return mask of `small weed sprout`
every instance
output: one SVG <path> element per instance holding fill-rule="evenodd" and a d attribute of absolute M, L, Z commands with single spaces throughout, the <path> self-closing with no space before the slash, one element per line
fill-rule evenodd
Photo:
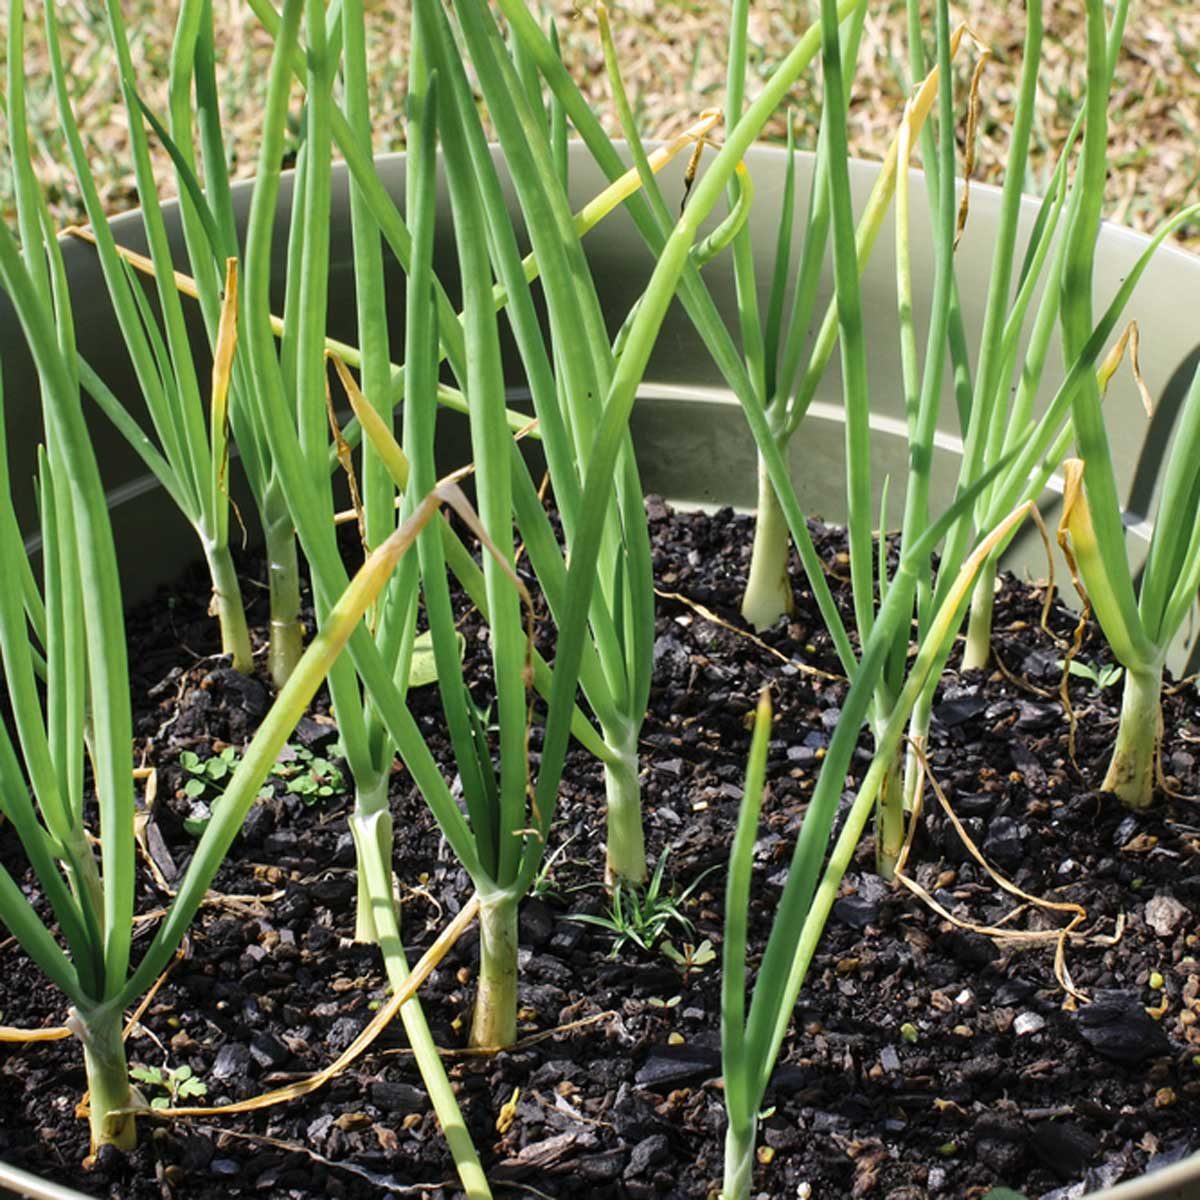
<path fill-rule="evenodd" d="M 1069 663 L 1060 659 L 1056 663 L 1060 669 L 1065 667 L 1071 675 L 1087 680 L 1092 684 L 1094 691 L 1099 692 L 1114 686 L 1121 680 L 1125 669 L 1115 664 L 1090 664 L 1073 659 Z"/>
<path fill-rule="evenodd" d="M 288 745 L 281 754 L 280 758 L 272 768 L 271 775 L 284 782 L 284 790 L 289 794 L 300 796 L 308 806 L 342 792 L 346 789 L 346 778 L 338 762 L 333 761 L 341 747 L 335 745 L 329 758 L 322 756 L 303 746 Z"/>
<path fill-rule="evenodd" d="M 697 946 L 685 941 L 679 949 L 669 940 L 662 942 L 661 954 L 680 968 L 685 983 L 689 981 L 691 975 L 716 960 L 717 954 L 710 939 L 704 939 Z"/>
<path fill-rule="evenodd" d="M 207 1095 L 207 1085 L 195 1076 L 191 1067 L 185 1064 L 178 1067 L 134 1066 L 130 1068 L 130 1077 L 140 1083 L 162 1090 L 167 1095 L 155 1096 L 150 1103 L 151 1109 L 162 1110 L 173 1107 L 180 1101 Z"/>
<path fill-rule="evenodd" d="M 578 836 L 578 831 L 563 842 L 542 864 L 530 888 L 530 896 L 535 898 L 542 899 L 554 897 L 561 897 L 562 893 L 553 879 L 553 869 L 563 858 L 570 845 Z"/>
<path fill-rule="evenodd" d="M 670 927 L 674 926 L 685 933 L 692 933 L 695 927 L 683 910 L 683 906 L 702 880 L 714 867 L 703 872 L 677 896 L 663 893 L 663 878 L 669 851 L 665 851 L 660 857 L 650 881 L 644 889 L 622 884 L 614 888 L 608 912 L 603 915 L 578 913 L 569 915 L 568 919 L 598 926 L 616 934 L 609 956 L 615 959 L 629 942 L 648 953 L 654 950 Z"/>
<path fill-rule="evenodd" d="M 330 749 L 328 757 L 317 754 L 305 746 L 290 744 L 285 746 L 258 793 L 259 800 L 271 799 L 276 793 L 272 780 L 281 780 L 285 794 L 300 796 L 307 807 L 346 791 L 347 781 L 341 765 L 341 746 L 339 741 Z M 179 758 L 180 766 L 189 776 L 181 790 L 193 803 L 182 825 L 192 836 L 200 837 L 211 819 L 213 808 L 220 799 L 225 784 L 241 762 L 241 755 L 234 746 L 225 746 L 214 757 L 202 758 L 193 751 L 183 751 Z"/>

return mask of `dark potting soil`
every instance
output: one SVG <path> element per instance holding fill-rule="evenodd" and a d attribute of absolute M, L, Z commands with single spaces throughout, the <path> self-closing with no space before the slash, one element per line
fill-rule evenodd
<path fill-rule="evenodd" d="M 755 1190 L 771 1197 L 972 1197 L 1001 1184 L 1035 1196 L 1074 1197 L 1200 1149 L 1200 804 L 1200 708 L 1190 685 L 1166 697 L 1163 765 L 1172 797 L 1135 816 L 1096 789 L 1114 733 L 1121 689 L 1071 675 L 1074 745 L 1058 689 L 1076 614 L 1055 602 L 1045 631 L 1039 623 L 1043 591 L 1004 577 L 996 606 L 997 670 L 945 676 L 933 719 L 930 766 L 969 836 L 991 866 L 1029 895 L 1079 910 L 1046 910 L 1009 896 L 976 861 L 936 800 L 927 799 L 908 872 L 935 905 L 874 875 L 870 837 L 860 847 L 808 977 L 765 1104 Z M 472 933 L 451 950 L 422 992 L 424 1005 L 497 1195 L 703 1198 L 719 1186 L 724 1125 L 719 1066 L 719 964 L 725 862 L 737 814 L 755 696 L 769 682 L 776 710 L 750 920 L 752 946 L 762 948 L 805 807 L 847 687 L 796 564 L 797 616 L 756 640 L 737 616 L 752 532 L 747 517 L 677 513 L 650 499 L 658 605 L 653 691 L 641 749 L 648 846 L 676 893 L 699 881 L 680 907 L 693 927 L 667 934 L 691 965 L 625 945 L 568 914 L 602 911 L 603 790 L 597 765 L 576 751 L 567 770 L 545 878 L 522 910 L 520 1045 L 493 1058 L 463 1054 L 476 949 Z M 352 944 L 355 882 L 345 787 L 311 801 L 279 781 L 250 815 L 176 964 L 127 1043 L 132 1064 L 191 1069 L 208 1093 L 184 1102 L 216 1105 L 253 1096 L 322 1068 L 351 1043 L 388 994 L 377 950 Z M 360 1197 L 457 1193 L 453 1167 L 397 1024 L 333 1082 L 306 1098 L 248 1114 L 140 1123 L 141 1145 L 130 1157 L 107 1151 L 86 1171 L 87 1127 L 74 1113 L 85 1087 L 80 1050 L 73 1040 L 0 1048 L 0 1158 L 102 1197 Z M 130 618 L 138 759 L 158 769 L 158 795 L 146 842 L 162 881 L 142 864 L 139 911 L 158 910 L 193 849 L 181 753 L 207 758 L 249 739 L 270 699 L 264 683 L 235 675 L 216 656 L 202 575 L 196 573 Z M 405 935 L 414 960 L 472 891 L 402 768 L 391 785 Z M 9 939 L 0 950 L 0 1020 L 25 1027 L 61 1024 L 66 1006 Z M 328 759 L 336 734 L 320 697 L 291 744 Z M 463 624 L 476 700 L 487 703 L 486 634 L 474 613 Z M 842 535 L 813 526 L 841 604 L 849 602 Z M 448 768 L 435 688 L 411 695 L 422 730 Z M 1091 1003 L 1071 1001 L 1056 975 L 1054 934 L 1081 910 L 1062 965 Z M 1096 629 L 1086 627 L 1077 660 L 1099 668 L 1110 660 Z M 11 831 L 0 833 L 0 861 L 33 885 Z M 866 734 L 843 803 L 870 762 Z M 155 926 L 149 919 L 136 931 L 135 957 Z"/>

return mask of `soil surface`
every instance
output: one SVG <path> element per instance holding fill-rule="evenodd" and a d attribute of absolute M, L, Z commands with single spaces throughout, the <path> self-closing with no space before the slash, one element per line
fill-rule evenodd
<path fill-rule="evenodd" d="M 1096 789 L 1115 730 L 1121 688 L 1071 675 L 1074 749 L 1059 689 L 1076 615 L 1057 602 L 1040 628 L 1042 591 L 1004 578 L 996 606 L 997 670 L 944 676 L 931 735 L 930 765 L 967 834 L 992 868 L 1030 895 L 1083 910 L 1063 959 L 1071 981 L 1092 1003 L 1072 1001 L 1056 977 L 1053 936 L 1074 914 L 1020 903 L 983 870 L 931 792 L 906 871 L 934 903 L 874 875 L 871 838 L 862 843 L 810 972 L 766 1101 L 755 1190 L 771 1197 L 974 1197 L 997 1185 L 1064 1200 L 1200 1150 L 1200 805 L 1200 711 L 1191 685 L 1166 698 L 1163 765 L 1171 797 L 1136 816 Z M 754 698 L 769 682 L 776 710 L 750 920 L 752 945 L 763 946 L 803 812 L 847 687 L 796 564 L 796 617 L 755 640 L 738 617 L 752 528 L 732 512 L 681 515 L 650 499 L 659 600 L 653 693 L 641 745 L 648 844 L 690 925 L 667 930 L 675 949 L 694 946 L 690 967 L 627 944 L 569 914 L 602 912 L 603 789 L 597 765 L 575 751 L 566 774 L 548 870 L 522 911 L 521 1044 L 492 1058 L 464 1054 L 476 945 L 467 934 L 431 976 L 422 999 L 498 1195 L 703 1198 L 719 1187 L 724 1124 L 719 1061 L 719 964 L 725 862 L 739 806 Z M 320 698 L 293 738 L 291 768 L 251 813 L 176 964 L 127 1043 L 131 1064 L 191 1070 L 213 1105 L 252 1096 L 322 1068 L 350 1044 L 388 994 L 377 951 L 352 943 L 355 886 L 346 787 L 337 785 L 336 732 Z M 75 1041 L 0 1047 L 0 1158 L 102 1197 L 360 1197 L 457 1194 L 454 1171 L 397 1023 L 337 1080 L 307 1098 L 250 1114 L 166 1122 L 146 1118 L 135 1154 L 106 1153 L 86 1171 L 87 1125 L 74 1114 L 85 1084 Z M 158 910 L 194 846 L 185 751 L 204 761 L 249 740 L 271 697 L 262 680 L 237 676 L 216 655 L 203 577 L 196 573 L 129 618 L 139 760 L 159 772 L 148 844 L 159 878 L 143 864 L 139 911 Z M 406 937 L 414 959 L 471 893 L 403 768 L 391 787 Z M 0 950 L 0 1022 L 28 1027 L 61 1024 L 66 1006 L 9 939 Z M 488 701 L 485 631 L 474 613 L 463 624 L 478 702 Z M 421 727 L 449 771 L 435 688 L 411 696 Z M 848 604 L 841 534 L 813 526 L 841 603 Z M 11 830 L 2 830 L 0 862 L 36 889 Z M 1077 660 L 1100 669 L 1110 661 L 1097 631 L 1087 627 Z M 313 767 L 302 751 L 334 764 L 315 781 L 333 794 L 287 790 Z M 843 802 L 870 763 L 866 734 Z M 138 926 L 134 954 L 147 943 L 154 921 Z M 969 926 L 1013 931 L 991 938 Z"/>

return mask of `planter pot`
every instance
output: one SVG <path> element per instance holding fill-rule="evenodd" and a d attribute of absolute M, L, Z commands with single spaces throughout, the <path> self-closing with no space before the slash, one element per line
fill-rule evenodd
<path fill-rule="evenodd" d="M 755 504 L 755 447 L 740 411 L 678 303 L 668 313 L 633 416 L 633 434 L 644 486 L 680 507 L 732 505 L 747 508 Z M 1200 259 L 1170 247 L 1160 249 L 1134 294 L 1127 315 L 1140 321 L 1145 381 L 1158 406 L 1148 419 L 1130 378 L 1123 372 L 1113 381 L 1105 408 L 1135 556 L 1144 552 L 1164 450 L 1200 351 L 1192 307 L 1178 298 L 1200 295 Z M 122 563 L 127 602 L 144 597 L 199 556 L 192 531 L 164 498 L 153 498 L 158 485 L 112 428 L 96 413 L 93 424 Z M 882 232 L 864 280 L 864 315 L 870 335 L 874 480 L 903 478 L 906 461 L 906 428 L 900 393 L 892 228 Z M 836 356 L 800 433 L 792 442 L 793 473 L 805 511 L 836 523 L 844 517 L 843 429 L 840 374 Z M 34 528 L 34 503 L 27 470 L 40 433 L 32 370 L 7 299 L 0 294 L 0 361 L 3 365 L 10 454 L 22 527 Z M 120 395 L 136 394 L 131 369 L 119 342 L 94 249 L 67 238 L 63 252 L 76 304 L 87 304 L 78 322 L 79 350 Z M 617 323 L 644 289 L 654 263 L 630 220 L 620 211 L 587 236 L 585 246 L 598 271 L 600 299 Z M 958 252 L 958 273 L 969 342 L 975 340 L 982 318 L 999 204 L 996 189 L 974 187 L 970 220 Z M 759 146 L 747 156 L 756 189 L 756 249 L 760 278 L 768 281 L 786 160 L 779 150 Z M 354 339 L 347 176 L 335 172 L 331 335 Z M 1199 1157 L 1099 1194 L 1119 1200 L 1167 1200 L 1200 1195 Z M 1146 245 L 1144 236 L 1108 225 L 1102 231 L 1096 278 L 1097 304 L 1105 304 Z M 952 402 L 946 401 L 937 436 L 931 502 L 935 509 L 952 496 L 962 452 Z M 580 143 L 571 144 L 573 207 L 578 208 L 602 188 L 604 179 Z M 706 279 L 730 328 L 736 326 L 735 289 L 727 254 L 706 267 Z M 465 420 L 445 413 L 438 450 L 445 468 L 461 465 L 469 455 Z M 1046 575 L 1041 540 L 1029 529 L 1011 548 L 1005 565 L 1020 573 Z M 933 276 L 928 233 L 918 218 L 913 231 L 914 291 L 927 296 Z M 446 203 L 436 249 L 443 280 L 453 281 L 453 242 Z M 140 219 L 134 212 L 113 221 L 117 241 L 136 250 L 145 248 Z M 404 157 L 396 154 L 379 159 L 380 174 L 394 195 L 403 196 Z M 857 205 L 864 203 L 878 171 L 874 163 L 854 162 L 850 173 Z M 276 259 L 282 266 L 291 180 L 284 179 Z M 1060 353 L 1051 349 L 1043 394 L 1050 393 L 1063 378 Z M 798 192 L 806 196 L 813 158 L 800 154 Z M 243 221 L 249 207 L 249 185 L 239 185 L 234 197 Z M 524 399 L 514 352 L 510 403 Z M 669 197 L 681 194 L 680 165 L 663 184 Z M 1024 203 L 1021 228 L 1027 233 L 1036 215 L 1035 202 Z M 1053 483 L 1041 501 L 1048 516 L 1060 500 Z M 388 277 L 392 295 L 402 295 L 403 277 L 394 266 Z M 1180 644 L 1171 663 L 1177 671 L 1188 661 L 1190 647 Z M 914 174 L 914 212 L 922 212 L 922 178 Z M 180 246 L 177 210 L 168 205 L 167 219 Z M 894 519 L 899 521 L 900 488 L 893 490 Z M 818 312 L 832 291 L 826 277 Z M 1059 582 L 1070 579 L 1059 563 Z"/>
<path fill-rule="evenodd" d="M 755 505 L 755 447 L 735 401 L 678 303 L 668 311 L 633 417 L 634 438 L 645 488 L 681 505 Z M 1168 245 L 1160 249 L 1135 290 L 1126 314 L 1140 324 L 1142 368 L 1156 411 L 1148 418 L 1127 369 L 1113 379 L 1105 405 L 1117 477 L 1125 498 L 1132 556 L 1144 554 L 1165 449 L 1200 353 L 1200 331 L 1182 297 L 1200 295 L 1200 258 Z M 123 559 L 127 600 L 137 600 L 194 558 L 190 532 L 169 506 L 138 503 L 157 483 L 121 438 L 96 414 L 94 427 Z M 877 491 L 886 475 L 902 479 L 906 469 L 906 428 L 900 390 L 892 225 L 886 221 L 863 281 L 872 401 L 873 475 Z M 800 434 L 792 440 L 793 475 L 804 511 L 835 523 L 844 519 L 843 431 L 840 366 L 835 354 Z M 66 238 L 64 255 L 73 293 L 89 298 L 89 318 L 78 323 L 79 350 L 120 395 L 136 394 L 130 364 L 116 335 L 96 254 L 89 244 Z M 593 262 L 621 265 L 596 274 L 605 311 L 624 314 L 642 291 L 654 263 L 629 218 L 619 210 L 589 234 L 584 244 Z M 981 326 L 999 205 L 999 191 L 981 185 L 972 189 L 971 215 L 956 258 L 969 345 Z M 0 360 L 3 364 L 11 456 L 18 468 L 40 436 L 35 406 L 18 398 L 30 394 L 31 367 L 6 298 L 0 294 Z M 754 216 L 759 279 L 769 280 L 785 164 L 783 151 L 756 146 L 747 158 L 757 188 Z M 354 339 L 347 174 L 336 171 L 331 289 L 348 301 L 331 303 L 331 335 Z M 1102 228 L 1095 287 L 1097 306 L 1107 302 L 1146 246 L 1145 236 L 1108 224 Z M 962 450 L 956 416 L 947 396 L 936 437 L 931 502 L 935 510 L 952 496 Z M 604 186 L 603 177 L 581 144 L 572 144 L 572 202 L 576 209 Z M 731 258 L 724 254 L 705 269 L 706 279 L 729 326 L 737 323 Z M 1036 532 L 1028 524 L 1004 563 L 1019 574 L 1046 575 L 1044 552 Z M 929 230 L 917 218 L 912 233 L 914 293 L 927 295 L 933 279 Z M 465 422 L 444 416 L 444 462 L 457 466 L 466 455 Z M 129 213 L 113 222 L 118 242 L 143 251 L 145 244 L 139 214 Z M 26 469 L 13 472 L 21 524 L 32 528 L 35 510 Z M 851 178 L 856 204 L 864 203 L 878 172 L 874 163 L 852 162 Z M 394 195 L 403 196 L 404 156 L 381 156 L 379 172 Z M 1056 343 L 1048 356 L 1042 395 L 1051 395 L 1065 375 Z M 282 268 L 291 182 L 284 176 L 275 258 Z M 455 254 L 445 199 L 437 255 L 448 268 Z M 798 154 L 798 195 L 806 195 L 813 159 Z M 240 219 L 248 213 L 250 187 L 243 183 L 234 190 Z M 664 176 L 667 195 L 681 194 L 678 163 Z M 1021 234 L 1026 236 L 1037 214 L 1035 201 L 1024 202 Z M 923 176 L 914 172 L 914 212 L 922 212 Z M 1059 502 L 1055 480 L 1042 500 L 1048 516 Z M 1182 672 L 1190 648 L 1180 645 L 1170 665 Z M 167 206 L 167 221 L 181 246 L 175 206 Z M 893 488 L 891 518 L 898 523 L 903 496 Z M 832 290 L 826 276 L 816 311 L 823 312 Z M 393 267 L 388 287 L 402 293 L 403 276 Z M 918 301 L 918 344 L 924 344 L 924 316 Z M 519 404 L 523 390 L 514 385 L 509 400 Z M 520 379 L 514 351 L 510 379 Z M 1060 561 L 1055 578 L 1069 579 Z M 442 267 L 450 287 L 454 271 Z"/>

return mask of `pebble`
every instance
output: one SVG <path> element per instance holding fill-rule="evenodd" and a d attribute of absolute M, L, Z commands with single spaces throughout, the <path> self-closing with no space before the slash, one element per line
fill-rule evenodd
<path fill-rule="evenodd" d="M 655 1047 L 637 1073 L 635 1081 L 638 1087 L 651 1091 L 674 1088 L 690 1082 L 696 1082 L 720 1074 L 720 1056 L 717 1051 L 698 1046 L 686 1045 Z"/>
<path fill-rule="evenodd" d="M 969 967 L 978 968 L 985 967 L 1000 956 L 1000 952 L 989 938 L 983 935 L 959 930 L 952 930 L 939 936 L 939 946 L 947 950 L 960 962 Z"/>
<path fill-rule="evenodd" d="M 275 858 L 294 853 L 298 845 L 298 836 L 290 830 L 283 830 L 274 832 L 265 837 L 263 843 L 265 853 L 271 858 Z"/>
<path fill-rule="evenodd" d="M 583 940 L 585 933 L 584 925 L 577 922 L 559 920 L 556 925 L 555 931 L 549 941 L 547 948 L 551 953 L 562 956 L 566 956 L 572 953 Z"/>
<path fill-rule="evenodd" d="M 554 915 L 545 903 L 535 897 L 530 897 L 521 907 L 519 915 L 519 936 L 522 944 L 539 947 L 550 939 L 554 931 Z"/>
<path fill-rule="evenodd" d="M 428 1106 L 428 1095 L 420 1088 L 406 1083 L 381 1080 L 370 1084 L 368 1092 L 371 1102 L 384 1111 L 391 1113 L 408 1113 L 423 1112 Z"/>
<path fill-rule="evenodd" d="M 1016 730 L 1026 732 L 1040 732 L 1056 726 L 1062 721 L 1062 709 L 1058 703 L 1042 703 L 1026 700 L 1022 700 L 1017 703 L 1018 717 L 1013 727 Z"/>
<path fill-rule="evenodd" d="M 637 1143 L 630 1154 L 630 1161 L 624 1172 L 624 1178 L 631 1179 L 643 1175 L 649 1168 L 667 1159 L 670 1153 L 668 1138 L 663 1134 L 654 1134 Z"/>
<path fill-rule="evenodd" d="M 339 734 L 336 724 L 319 722 L 307 716 L 303 716 L 295 727 L 294 736 L 295 740 L 308 749 L 314 751 L 324 748 L 333 742 Z"/>
<path fill-rule="evenodd" d="M 1084 1196 L 1086 1185 L 1081 1182 L 1044 1193 L 1039 1200 L 1077 1200 Z"/>
<path fill-rule="evenodd" d="M 291 1056 L 287 1048 L 272 1035 L 265 1032 L 258 1032 L 252 1037 L 249 1048 L 249 1053 L 262 1069 L 277 1068 L 283 1065 Z"/>
<path fill-rule="evenodd" d="M 309 889 L 313 898 L 323 905 L 335 911 L 345 911 L 349 909 L 351 902 L 356 897 L 357 885 L 355 880 L 347 877 L 336 877 L 315 881 Z"/>
<path fill-rule="evenodd" d="M 1035 1151 L 1044 1164 L 1065 1182 L 1077 1177 L 1098 1153 L 1100 1145 L 1096 1138 L 1079 1126 L 1069 1121 L 1046 1121 L 1038 1124 L 1033 1128 L 1031 1140 Z"/>
<path fill-rule="evenodd" d="M 850 1128 L 848 1119 L 838 1114 L 824 1111 L 816 1111 L 812 1117 L 812 1130 L 817 1133 L 844 1133 Z"/>
<path fill-rule="evenodd" d="M 350 866 L 354 864 L 356 856 L 353 835 L 347 831 L 339 835 L 334 852 L 333 861 L 334 865 L 343 866 Z"/>
<path fill-rule="evenodd" d="M 1020 865 L 1025 855 L 1025 841 L 1021 828 L 1016 821 L 1009 817 L 1000 816 L 995 818 L 989 823 L 988 832 L 981 849 L 985 858 L 1002 868 L 1013 869 Z"/>
<path fill-rule="evenodd" d="M 332 1025 L 326 1036 L 325 1041 L 330 1050 L 336 1053 L 342 1052 L 354 1042 L 362 1028 L 361 1022 L 355 1017 L 339 1017 Z"/>
<path fill-rule="evenodd" d="M 1027 979 L 1018 976 L 1008 980 L 997 988 L 993 998 L 993 1003 L 1003 1006 L 1012 1005 L 1029 999 L 1037 990 L 1036 985 Z"/>
<path fill-rule="evenodd" d="M 986 816 L 992 812 L 997 805 L 998 797 L 987 792 L 963 797 L 955 802 L 955 809 L 960 817 L 977 817 Z"/>
<path fill-rule="evenodd" d="M 217 1080 L 225 1080 L 243 1076 L 248 1072 L 251 1062 L 250 1050 L 245 1045 L 238 1043 L 228 1043 L 221 1047 L 217 1054 L 210 1071 L 210 1076 Z"/>
<path fill-rule="evenodd" d="M 1111 843 L 1118 849 L 1124 846 L 1138 832 L 1138 818 L 1132 814 L 1122 820 L 1114 832 Z"/>
<path fill-rule="evenodd" d="M 676 638 L 668 634 L 657 637 L 653 649 L 653 670 L 655 682 L 663 686 L 676 682 L 686 682 L 690 673 L 691 659 L 686 647 Z"/>
<path fill-rule="evenodd" d="M 1153 897 L 1145 906 L 1145 921 L 1158 936 L 1168 938 L 1173 936 L 1181 922 L 1190 915 L 1188 909 L 1176 899 L 1168 894 L 1160 893 Z"/>
<path fill-rule="evenodd" d="M 867 899 L 856 894 L 839 898 L 833 906 L 833 914 L 835 918 L 851 928 L 860 930 L 878 921 L 880 906 L 879 902 Z"/>
<path fill-rule="evenodd" d="M 953 728 L 966 722 L 987 708 L 987 701 L 977 695 L 969 694 L 945 701 L 934 708 L 933 715 L 939 723 L 948 728 Z"/>
<path fill-rule="evenodd" d="M 1044 1018 L 1033 1012 L 1027 1011 L 1018 1015 L 1013 1022 L 1013 1028 L 1017 1036 L 1026 1036 L 1039 1032 L 1045 1028 L 1046 1022 Z"/>
<path fill-rule="evenodd" d="M 1024 1170 L 1026 1154 L 1025 1147 L 1021 1140 L 1000 1136 L 998 1137 L 981 1137 L 976 1144 L 976 1154 L 979 1160 L 999 1178 L 1020 1178 Z"/>
<path fill-rule="evenodd" d="M 1125 1066 L 1134 1067 L 1145 1061 L 1171 1053 L 1171 1043 L 1161 1028 L 1146 1012 L 1137 995 L 1116 990 L 1096 990 L 1092 1003 L 1080 1009 L 1075 1015 L 1075 1021 L 1082 1037 L 1096 1052 Z"/>
<path fill-rule="evenodd" d="M 609 1150 L 579 1158 L 574 1166 L 574 1172 L 580 1180 L 590 1183 L 603 1183 L 615 1180 L 621 1176 L 625 1155 L 624 1149 L 619 1146 Z"/>
<path fill-rule="evenodd" d="M 306 1129 L 306 1139 L 309 1145 L 315 1145 L 319 1147 L 333 1126 L 334 1118 L 333 1114 L 326 1113 L 309 1124 Z"/>

